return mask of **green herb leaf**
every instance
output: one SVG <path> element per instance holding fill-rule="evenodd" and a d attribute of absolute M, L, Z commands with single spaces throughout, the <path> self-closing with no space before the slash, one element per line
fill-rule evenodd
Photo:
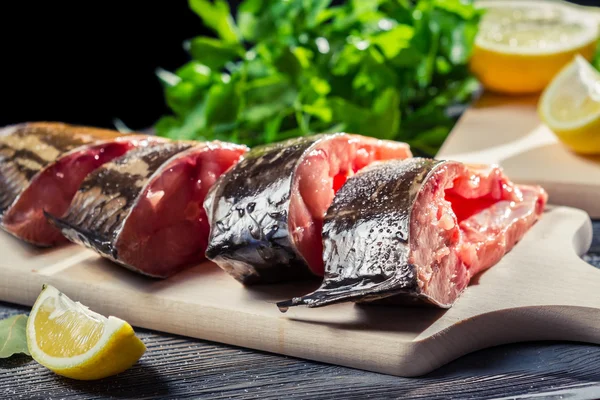
<path fill-rule="evenodd" d="M 173 73 L 160 70 L 157 75 L 163 83 L 166 101 L 174 115 L 162 117 L 156 124 L 156 132 L 164 137 L 203 140 L 218 139 L 242 143 L 252 146 L 309 134 L 342 130 L 387 139 L 407 141 L 425 151 L 434 153 L 456 121 L 456 116 L 448 110 L 462 110 L 480 86 L 467 70 L 481 13 L 469 0 L 352 0 L 332 7 L 331 0 L 242 0 L 234 19 L 225 0 L 189 0 L 190 6 L 217 37 L 197 37 L 186 43 L 192 60 Z"/>
<path fill-rule="evenodd" d="M 305 11 L 306 17 L 306 24 L 307 28 L 311 29 L 315 27 L 322 22 L 323 14 L 322 15 L 323 10 L 327 8 L 331 2 L 331 0 L 314 0 L 306 2 L 307 8 Z"/>
<path fill-rule="evenodd" d="M 403 49 L 410 47 L 410 41 L 414 34 L 414 30 L 412 27 L 405 25 L 399 25 L 389 31 L 384 32 L 375 36 L 371 40 L 371 42 L 380 48 L 386 58 L 391 59 L 395 57 Z"/>
<path fill-rule="evenodd" d="M 240 103 L 240 99 L 239 95 L 236 91 L 236 86 L 235 82 L 221 84 L 212 86 L 207 94 L 205 111 L 206 121 L 207 125 L 218 125 L 235 123 L 238 113 Z"/>
<path fill-rule="evenodd" d="M 190 53 L 193 58 L 200 63 L 205 65 L 211 69 L 218 70 L 225 66 L 228 62 L 232 62 L 241 56 L 241 50 L 238 45 L 232 44 L 221 40 L 205 37 L 196 37 L 189 41 L 188 44 Z"/>
<path fill-rule="evenodd" d="M 376 99 L 373 106 L 373 110 L 376 115 L 376 122 L 375 126 L 377 130 L 376 135 L 384 139 L 393 139 L 399 127 L 401 115 L 400 112 L 400 96 L 398 91 L 393 88 L 388 88 Z"/>
<path fill-rule="evenodd" d="M 13 354 L 22 353 L 30 355 L 27 345 L 26 333 L 27 315 L 21 314 L 0 321 L 0 358 L 7 358 L 13 355 Z"/>
<path fill-rule="evenodd" d="M 244 95 L 246 102 L 246 106 L 243 111 L 243 120 L 248 121 L 255 124 L 261 122 L 278 114 L 283 110 L 292 106 L 297 96 L 296 92 L 284 75 L 273 75 L 273 76 L 255 80 L 251 83 L 246 85 Z"/>
<path fill-rule="evenodd" d="M 324 99 L 319 99 L 315 104 L 309 105 L 303 105 L 302 110 L 303 112 L 316 117 L 326 123 L 330 123 L 332 121 L 333 113 L 332 109 L 329 106 Z"/>
<path fill-rule="evenodd" d="M 434 0 L 435 7 L 457 14 L 460 17 L 465 20 L 471 19 L 475 17 L 478 11 L 472 7 L 469 3 L 461 0 Z"/>
<path fill-rule="evenodd" d="M 213 71 L 206 65 L 195 61 L 191 61 L 180 68 L 176 71 L 176 75 L 180 78 L 185 81 L 189 81 L 198 87 L 204 87 L 209 85 L 212 81 Z"/>
<path fill-rule="evenodd" d="M 230 9 L 228 3 L 224 0 L 216 0 L 214 4 L 207 0 L 189 0 L 189 6 L 203 21 L 205 25 L 213 29 L 224 42 L 239 42 L 239 37 L 235 23 L 230 13 Z"/>

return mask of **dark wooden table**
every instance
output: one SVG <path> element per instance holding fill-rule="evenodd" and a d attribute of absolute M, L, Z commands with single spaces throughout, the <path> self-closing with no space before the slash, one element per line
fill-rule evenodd
<path fill-rule="evenodd" d="M 89 399 L 112 398 L 174 398 L 297 399 L 338 398 L 342 399 L 365 398 L 445 399 L 498 398 L 600 399 L 600 346 L 574 343 L 528 343 L 509 345 L 483 350 L 463 357 L 422 378 L 400 378 L 270 354 L 145 330 L 136 330 L 149 349 L 137 365 L 120 375 L 99 381 L 89 382 L 74 381 L 57 376 L 24 356 L 15 356 L 9 359 L 0 360 L 0 399 Z M 594 223 L 594 244 L 584 259 L 600 269 L 600 220 Z M 14 314 L 28 312 L 28 308 L 0 302 L 0 319 Z"/>

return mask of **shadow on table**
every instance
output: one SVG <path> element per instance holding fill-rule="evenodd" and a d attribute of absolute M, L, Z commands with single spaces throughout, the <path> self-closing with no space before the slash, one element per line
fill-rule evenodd
<path fill-rule="evenodd" d="M 596 368 L 600 360 L 600 353 L 597 346 L 583 344 L 560 342 L 531 342 L 503 345 L 474 352 L 449 363 L 426 375 L 410 378 L 398 377 L 348 369 L 341 370 L 336 376 L 342 380 L 344 376 L 350 381 L 358 383 L 362 381 L 371 388 L 377 388 L 395 398 L 425 398 L 436 399 L 459 398 L 518 398 L 522 399 L 537 398 L 600 398 L 600 369 Z"/>
<path fill-rule="evenodd" d="M 15 354 L 10 357 L 4 359 L 0 359 L 0 370 L 8 370 L 22 366 L 33 360 L 31 357 L 24 354 Z"/>
<path fill-rule="evenodd" d="M 481 350 L 468 354 L 453 361 L 417 379 L 430 380 L 444 380 L 456 378 L 464 379 L 469 377 L 479 379 L 489 376 L 508 377 L 517 381 L 521 371 L 523 376 L 552 379 L 558 379 L 567 381 L 600 384 L 600 369 L 596 367 L 600 361 L 600 353 L 597 346 L 585 343 L 545 341 L 547 342 L 524 342 L 502 345 Z"/>
<path fill-rule="evenodd" d="M 305 315 L 301 317 L 288 317 L 288 319 L 299 323 L 303 323 L 311 325 L 320 325 L 335 329 L 349 331 L 394 332 L 408 334 L 416 337 L 443 316 L 446 310 L 436 309 L 432 308 L 406 307 L 401 309 L 388 306 L 362 305 L 360 304 L 349 304 L 348 306 L 354 308 L 349 312 L 344 312 L 345 318 L 339 318 L 335 321 L 316 317 L 314 318 Z"/>
<path fill-rule="evenodd" d="M 60 384 L 70 389 L 80 392 L 98 396 L 116 398 L 130 398 L 159 397 L 169 394 L 169 387 L 167 382 L 158 370 L 151 366 L 146 365 L 142 362 L 135 365 L 127 371 L 115 376 L 95 381 L 81 381 L 60 377 L 59 376 Z"/>

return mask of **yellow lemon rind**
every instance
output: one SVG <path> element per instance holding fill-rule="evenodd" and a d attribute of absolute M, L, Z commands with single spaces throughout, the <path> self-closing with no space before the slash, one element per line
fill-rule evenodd
<path fill-rule="evenodd" d="M 596 40 L 584 46 L 564 53 L 539 55 L 528 57 L 520 55 L 498 53 L 476 46 L 470 62 L 470 69 L 487 89 L 508 94 L 531 94 L 541 92 L 558 72 L 577 54 L 581 55 L 588 60 L 592 59 L 596 49 Z M 497 69 L 493 66 L 502 66 Z"/>
<path fill-rule="evenodd" d="M 86 380 L 101 379 L 124 371 L 136 363 L 146 351 L 145 345 L 135 334 L 132 327 L 126 322 L 116 317 L 111 316 L 106 319 L 105 329 L 100 339 L 88 352 L 72 357 L 57 357 L 48 355 L 38 347 L 36 338 L 35 319 L 37 312 L 46 299 L 57 296 L 61 294 L 57 289 L 51 286 L 45 286 L 33 307 L 26 327 L 28 347 L 33 358 L 42 365 L 60 375 L 75 379 Z M 89 314 L 98 314 L 88 310 Z"/>
<path fill-rule="evenodd" d="M 469 68 L 486 89 L 509 95 L 523 95 L 539 93 L 549 84 L 557 73 L 577 55 L 582 55 L 586 60 L 591 60 L 595 53 L 600 32 L 600 9 L 594 13 L 595 8 L 577 6 L 566 3 L 543 0 L 480 0 L 475 3 L 476 7 L 490 10 L 499 9 L 513 10 L 524 7 L 530 9 L 559 13 L 565 25 L 574 23 L 582 27 L 581 31 L 566 41 L 549 41 L 543 46 L 514 45 L 504 42 L 496 42 L 484 32 L 501 28 L 501 19 L 496 20 L 491 16 L 488 22 L 482 21 L 479 34 L 475 38 L 474 50 L 469 62 Z"/>
<path fill-rule="evenodd" d="M 543 122 L 548 126 L 561 142 L 573 151 L 579 154 L 586 155 L 595 155 L 600 154 L 600 118 L 597 119 L 591 122 L 587 125 L 577 129 L 567 130 L 558 130 L 549 126 L 548 122 L 543 116 L 542 118 Z"/>
<path fill-rule="evenodd" d="M 567 43 L 550 43 L 545 47 L 537 47 L 537 48 L 514 46 L 502 43 L 496 43 L 485 39 L 484 35 L 476 35 L 475 42 L 476 47 L 494 52 L 525 56 L 540 56 L 549 55 L 566 52 L 573 52 L 574 50 L 586 47 L 598 40 L 600 25 L 600 15 L 589 15 L 587 8 L 580 7 L 564 2 L 537 0 L 505 0 L 501 1 L 495 0 L 479 0 L 475 2 L 475 7 L 484 9 L 495 8 L 522 7 L 540 7 L 560 9 L 563 13 L 565 23 L 574 22 L 585 26 L 586 28 L 580 37 Z"/>
<path fill-rule="evenodd" d="M 136 363 L 142 356 L 146 350 L 144 343 L 136 336 L 131 326 L 126 323 L 116 332 L 112 336 L 103 351 L 98 352 L 92 356 L 89 360 L 82 364 L 73 366 L 69 368 L 48 368 L 60 375 L 74 379 L 83 380 L 93 380 L 100 379 L 118 374 L 128 369 Z"/>
<path fill-rule="evenodd" d="M 560 71 L 541 95 L 538 105 L 538 113 L 542 121 L 551 129 L 561 142 L 576 153 L 589 155 L 600 154 L 600 113 L 593 112 L 584 117 L 580 117 L 565 121 L 560 121 L 553 117 L 552 106 L 555 99 L 556 91 L 563 87 L 569 87 L 574 79 L 587 80 L 587 85 L 594 94 L 597 90 L 596 86 L 600 83 L 600 74 L 585 60 L 578 56 Z"/>
<path fill-rule="evenodd" d="M 584 118 L 574 119 L 571 121 L 560 121 L 553 117 L 551 111 L 552 101 L 556 90 L 562 86 L 569 85 L 573 78 L 578 76 L 581 77 L 585 75 L 590 81 L 595 81 L 600 82 L 600 74 L 585 60 L 581 56 L 576 56 L 573 60 L 562 69 L 543 92 L 540 97 L 538 111 L 542 120 L 554 131 L 563 132 L 578 131 L 593 123 L 600 117 L 600 113 L 592 113 L 588 116 Z"/>

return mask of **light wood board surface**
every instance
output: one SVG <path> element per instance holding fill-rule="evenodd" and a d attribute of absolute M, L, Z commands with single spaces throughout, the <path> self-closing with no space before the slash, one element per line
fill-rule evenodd
<path fill-rule="evenodd" d="M 100 258 L 90 251 L 71 245 L 52 250 L 35 250 L 0 231 L 0 300 L 29 305 L 33 303 L 44 283 L 49 283 L 96 311 L 120 317 L 137 326 L 287 355 L 400 376 L 414 376 L 426 373 L 462 355 L 478 349 L 503 343 L 528 340 L 569 340 L 600 343 L 600 272 L 579 258 L 589 247 L 592 235 L 590 219 L 583 211 L 561 207 L 548 211 L 517 246 L 494 267 L 477 278 L 452 308 L 446 311 L 430 308 L 405 308 L 340 304 L 318 309 L 294 308 L 282 315 L 274 305 L 276 301 L 303 294 L 314 288 L 316 283 L 304 285 L 277 285 L 247 289 L 208 262 L 165 280 L 155 280 L 140 276 Z"/>
<path fill-rule="evenodd" d="M 594 218 L 600 218 L 600 157 L 587 157 L 575 154 L 562 145 L 551 131 L 541 123 L 537 114 L 537 97 L 505 97 L 486 93 L 477 103 L 465 112 L 436 156 L 441 159 L 449 159 L 472 163 L 496 163 L 503 167 L 509 177 L 515 182 L 541 185 L 548 191 L 550 203 L 575 207 L 585 210 Z"/>

